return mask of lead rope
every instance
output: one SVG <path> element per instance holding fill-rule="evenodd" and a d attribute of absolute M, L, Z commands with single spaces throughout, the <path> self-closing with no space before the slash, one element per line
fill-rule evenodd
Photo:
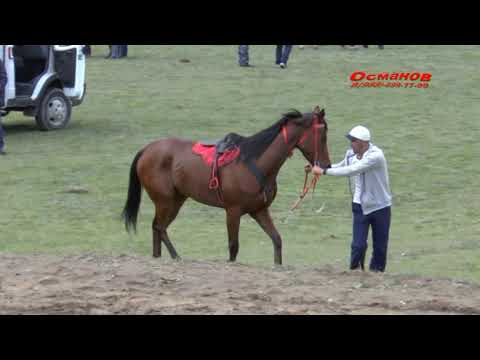
<path fill-rule="evenodd" d="M 311 188 L 312 190 L 312 200 L 315 193 L 316 186 L 318 182 L 320 176 L 315 174 L 308 186 L 307 187 L 309 175 L 312 171 L 312 166 L 305 166 L 305 177 L 303 189 L 302 193 L 299 198 L 292 206 L 282 223 L 287 224 L 288 220 L 293 213 L 299 206 L 305 198 Z M 318 123 L 318 118 L 315 114 L 313 119 L 312 129 L 314 137 L 315 150 L 314 165 L 319 165 L 319 145 L 318 147 L 319 128 L 323 126 Z M 288 134 L 285 126 L 282 130 L 284 139 L 286 144 L 288 145 Z M 307 136 L 306 134 L 300 139 L 299 143 L 302 143 L 306 140 Z M 292 155 L 294 146 L 289 151 L 289 157 L 293 156 Z M 323 211 L 323 206 L 320 210 L 320 212 Z"/>
<path fill-rule="evenodd" d="M 309 174 L 310 174 L 312 170 L 308 165 L 305 169 L 305 176 L 304 185 L 302 193 L 299 198 L 293 205 L 290 210 L 292 212 L 298 208 L 301 203 L 305 198 L 311 188 L 312 190 L 312 199 L 315 192 L 315 190 L 319 177 L 318 175 L 314 175 L 314 176 L 311 181 L 309 186 L 307 186 Z"/>
<path fill-rule="evenodd" d="M 310 174 L 312 170 L 311 166 L 305 166 L 305 179 L 304 184 L 303 191 L 299 199 L 295 202 L 290 210 L 292 212 L 297 209 L 308 193 L 312 188 L 312 199 L 315 192 L 316 186 L 320 176 L 316 175 L 314 176 L 309 186 L 307 186 L 309 174 Z M 312 129 L 314 137 L 314 144 L 315 152 L 314 161 L 314 165 L 318 165 L 319 153 L 318 141 L 320 124 L 318 122 L 318 118 L 315 114 L 313 119 Z M 301 140 L 302 142 L 305 138 Z"/>

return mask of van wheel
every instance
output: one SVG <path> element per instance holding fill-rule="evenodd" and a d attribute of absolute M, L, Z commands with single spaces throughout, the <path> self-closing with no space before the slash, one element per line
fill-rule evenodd
<path fill-rule="evenodd" d="M 36 122 L 39 128 L 44 131 L 59 129 L 66 127 L 70 120 L 72 111 L 72 106 L 71 102 L 64 94 L 62 90 L 55 88 L 48 90 L 44 97 L 41 101 L 38 110 L 36 118 Z"/>

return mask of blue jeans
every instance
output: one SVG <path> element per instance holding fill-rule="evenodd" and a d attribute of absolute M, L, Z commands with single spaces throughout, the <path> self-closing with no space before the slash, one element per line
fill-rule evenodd
<path fill-rule="evenodd" d="M 126 57 L 128 53 L 128 45 L 112 45 L 111 56 L 112 59 L 116 59 Z"/>
<path fill-rule="evenodd" d="M 389 233 L 391 221 L 391 208 L 389 207 L 376 211 L 368 215 L 363 214 L 361 205 L 353 203 L 352 207 L 353 215 L 353 239 L 351 247 L 351 260 L 350 269 L 352 270 L 360 268 L 364 269 L 365 256 L 368 245 L 367 243 L 369 228 L 371 225 L 372 229 L 373 252 L 369 270 L 373 271 L 384 272 L 386 267 L 388 243 L 389 239 Z"/>
<path fill-rule="evenodd" d="M 122 45 L 121 44 L 122 48 L 121 52 L 123 57 L 127 57 L 128 55 L 128 45 Z"/>
<path fill-rule="evenodd" d="M 239 45 L 238 53 L 239 57 L 239 65 L 243 66 L 248 65 L 249 65 L 249 45 Z"/>
<path fill-rule="evenodd" d="M 289 57 L 293 47 L 293 45 L 276 45 L 276 64 L 278 65 L 281 63 L 287 64 L 289 59 Z"/>

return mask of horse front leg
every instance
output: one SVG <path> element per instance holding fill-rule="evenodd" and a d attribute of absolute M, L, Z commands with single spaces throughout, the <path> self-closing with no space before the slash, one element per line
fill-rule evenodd
<path fill-rule="evenodd" d="M 227 209 L 227 220 L 228 238 L 230 258 L 229 262 L 235 262 L 238 254 L 239 248 L 239 228 L 240 224 L 241 212 L 237 209 Z"/>
<path fill-rule="evenodd" d="M 280 235 L 276 229 L 271 218 L 268 207 L 258 212 L 250 214 L 251 217 L 256 220 L 261 227 L 268 235 L 271 239 L 273 243 L 274 251 L 274 261 L 275 265 L 282 265 L 282 240 Z"/>

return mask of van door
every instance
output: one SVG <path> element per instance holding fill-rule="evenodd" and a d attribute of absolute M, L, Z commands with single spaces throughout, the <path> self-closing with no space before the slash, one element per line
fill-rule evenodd
<path fill-rule="evenodd" d="M 59 77 L 63 81 L 65 95 L 73 100 L 78 100 L 83 98 L 85 89 L 85 56 L 82 51 L 83 45 L 54 45 L 54 68 Z"/>
<path fill-rule="evenodd" d="M 8 81 L 5 90 L 5 95 L 4 102 L 6 108 L 9 100 L 14 100 L 16 96 L 15 81 L 15 66 L 13 52 L 13 45 L 0 45 L 0 57 L 4 64 L 7 75 Z"/>

